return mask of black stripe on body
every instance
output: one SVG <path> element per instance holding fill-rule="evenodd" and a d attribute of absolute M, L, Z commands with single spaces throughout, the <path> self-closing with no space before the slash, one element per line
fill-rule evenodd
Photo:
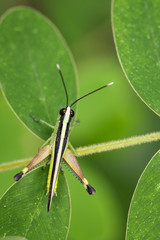
<path fill-rule="evenodd" d="M 58 127 L 57 134 L 56 138 L 55 143 L 54 158 L 53 165 L 51 173 L 50 185 L 49 189 L 48 206 L 48 211 L 49 211 L 52 199 L 52 195 L 53 179 L 55 174 L 55 170 L 57 162 L 57 157 L 59 149 L 59 148 L 61 137 L 63 125 L 63 121 L 65 117 L 65 115 L 62 115 L 60 118 L 59 126 Z M 66 147 L 68 136 L 70 123 L 71 121 L 71 115 L 67 124 L 67 125 L 64 137 L 62 149 L 61 155 L 61 159 L 59 164 L 59 168 L 60 166 L 64 152 Z"/>

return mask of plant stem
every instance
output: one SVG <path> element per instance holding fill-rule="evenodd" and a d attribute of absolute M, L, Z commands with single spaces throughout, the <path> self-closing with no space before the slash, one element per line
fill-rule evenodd
<path fill-rule="evenodd" d="M 5 163 L 0 164 L 0 172 L 1 172 L 14 169 L 17 168 L 23 167 L 28 164 L 31 160 L 31 158 L 27 158 L 27 159 L 18 160 Z"/>
<path fill-rule="evenodd" d="M 76 151 L 78 155 L 78 156 L 82 156 L 96 153 L 114 150 L 127 147 L 136 145 L 144 143 L 156 141 L 160 140 L 160 132 L 155 132 L 149 134 L 133 137 L 121 140 L 119 140 L 98 144 L 82 147 L 77 148 Z M 29 161 L 31 161 L 31 158 L 27 158 L 29 159 L 24 159 L 0 164 L 0 172 L 10 170 L 16 168 L 22 167 L 28 164 Z"/>
<path fill-rule="evenodd" d="M 82 147 L 77 148 L 76 151 L 78 155 L 78 156 L 82 156 L 96 153 L 101 152 L 109 151 L 117 149 L 123 148 L 140 144 L 150 142 L 156 141 L 160 140 L 160 132 L 155 132 L 153 133 L 152 133 L 144 135 L 133 137 L 121 140 L 112 141 L 99 144 L 92 145 L 88 146 Z"/>

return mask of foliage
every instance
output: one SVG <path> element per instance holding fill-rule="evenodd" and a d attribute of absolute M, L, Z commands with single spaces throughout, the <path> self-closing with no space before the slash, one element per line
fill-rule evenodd
<path fill-rule="evenodd" d="M 61 35 L 55 26 L 39 12 L 23 7 L 19 7 L 8 11 L 1 19 L 0 28 L 0 78 L 2 91 L 6 98 L 8 103 L 16 115 L 25 125 L 30 130 L 42 139 L 47 139 L 51 133 L 51 129 L 42 124 L 38 126 L 29 115 L 32 114 L 38 119 L 42 119 L 54 125 L 57 117 L 57 113 L 65 104 L 64 91 L 56 66 L 57 62 L 61 66 L 69 94 L 69 103 L 73 102 L 76 98 L 76 73 L 72 57 Z M 160 112 L 160 102 L 159 97 L 160 91 L 159 78 L 159 59 L 158 55 L 159 49 L 159 5 L 158 1 L 129 1 L 125 0 L 121 1 L 115 0 L 112 5 L 112 14 L 113 32 L 117 51 L 121 66 L 126 76 L 136 93 L 151 110 L 159 116 Z M 66 239 L 70 223 L 70 198 L 66 181 L 63 175 L 60 176 L 58 191 L 58 195 L 54 200 L 53 209 L 50 216 L 46 211 L 46 203 L 45 188 L 47 175 L 47 171 L 43 171 L 39 168 L 26 176 L 22 180 L 11 187 L 1 199 L 0 233 L 0 237 L 7 236 L 7 239 L 12 239 L 11 235 L 21 239 L 51 239 L 52 234 L 58 239 Z M 145 169 L 138 183 L 132 199 L 128 219 L 126 239 L 159 239 L 159 230 L 156 225 L 159 221 L 159 175 L 158 168 L 160 156 L 159 152 L 157 152 Z M 106 151 L 108 149 L 115 149 L 119 148 L 119 143 L 122 143 L 121 148 L 130 145 L 139 144 L 138 139 L 145 139 L 141 142 L 153 141 L 152 136 L 156 136 L 155 140 L 159 140 L 159 132 L 152 134 L 148 134 L 141 137 L 134 137 L 128 140 L 116 141 L 112 147 L 112 142 L 94 146 L 97 152 L 101 151 L 100 146 Z M 107 196 L 108 203 L 114 202 L 111 197 L 106 194 L 102 185 L 99 181 L 103 174 L 103 172 L 95 179 L 102 190 L 103 194 Z M 85 236 L 92 237 L 92 229 L 88 225 Z M 116 234 L 109 233 L 108 239 L 115 239 Z M 113 216 L 107 224 L 114 222 L 118 227 L 118 219 L 116 223 Z M 93 216 L 92 210 L 90 222 L 94 226 Z M 84 198 L 80 191 L 77 195 L 79 199 Z M 79 153 L 81 156 L 84 149 L 78 148 Z M 95 135 L 97 130 L 94 128 L 94 139 L 98 139 Z M 83 234 L 84 228 L 81 232 L 81 239 L 84 238 Z M 90 209 L 86 203 L 86 212 Z M 24 226 L 23 218 L 28 222 Z M 91 145 L 91 150 L 87 154 L 92 153 L 93 148 Z M 111 215 L 114 215 L 114 204 Z M 92 200 L 93 205 L 91 210 L 94 209 L 94 200 Z M 91 125 L 96 121 L 95 117 L 95 121 L 88 123 Z M 81 208 L 77 207 L 82 214 Z M 97 117 L 102 119 L 98 113 Z M 94 73 L 93 64 L 91 67 Z M 89 114 L 87 109 L 87 119 Z M 106 207 L 106 212 L 110 211 Z M 135 153 L 132 160 L 136 157 Z"/>
<path fill-rule="evenodd" d="M 58 63 L 62 68 L 63 75 L 66 76 L 66 83 L 69 90 L 69 102 L 73 102 L 76 98 L 76 88 L 75 75 L 71 55 L 61 35 L 54 25 L 39 13 L 30 9 L 24 8 L 16 8 L 3 15 L 0 28 L 1 35 L 0 42 L 0 48 L 1 56 L 0 60 L 1 82 L 1 86 L 9 104 L 23 123 L 33 132 L 43 139 L 48 139 L 51 134 L 52 130 L 43 124 L 40 128 L 38 124 L 30 117 L 30 114 L 34 114 L 37 119 L 41 119 L 53 125 L 55 124 L 57 117 L 57 113 L 66 103 L 62 82 L 57 80 L 60 78 L 56 65 Z"/>
<path fill-rule="evenodd" d="M 113 8 L 113 21 L 116 45 L 121 65 L 130 83 L 136 92 L 147 105 L 156 113 L 160 116 L 160 103 L 159 64 L 159 58 L 158 54 L 160 50 L 160 46 L 159 41 L 160 37 L 159 24 L 159 5 L 158 1 L 137 1 L 133 5 L 132 1 L 124 0 L 120 2 L 115 0 Z M 129 240 L 132 239 L 159 239 L 160 233 L 159 228 L 157 228 L 159 220 L 159 174 L 158 167 L 160 159 L 160 155 L 158 151 L 143 173 L 138 183 L 132 199 L 128 220 L 127 236 L 125 237 Z"/>
<path fill-rule="evenodd" d="M 74 101 L 76 97 L 76 86 L 75 77 L 72 60 L 69 52 L 63 40 L 55 26 L 47 20 L 39 13 L 27 8 L 17 8 L 6 13 L 1 20 L 0 30 L 1 34 L 0 43 L 0 48 L 1 56 L 0 60 L 1 84 L 2 90 L 9 104 L 21 121 L 33 132 L 43 139 L 49 138 L 51 134 L 51 129 L 42 124 L 36 124 L 30 116 L 31 113 L 38 119 L 42 119 L 51 124 L 56 123 L 57 111 L 65 105 L 65 100 L 62 96 L 64 90 L 60 91 L 63 86 L 61 81 L 57 81 L 59 74 L 56 65 L 58 62 L 60 66 L 63 61 L 63 74 L 70 80 L 66 82 L 67 86 L 71 91 L 69 91 L 69 101 Z M 26 177 L 21 181 L 13 186 L 5 195 L 1 201 L 1 215 L 2 213 L 0 235 L 1 237 L 10 235 L 23 236 L 32 239 L 50 239 L 53 234 L 59 238 L 65 238 L 69 227 L 70 211 L 69 192 L 63 176 L 59 182 L 64 186 L 59 188 L 58 197 L 55 203 L 54 211 L 47 218 L 46 203 L 46 175 L 47 171 L 42 175 L 40 170 L 35 170 L 30 177 Z M 54 233 L 51 226 L 54 226 Z M 37 229 L 34 227 L 36 223 Z"/>
<path fill-rule="evenodd" d="M 47 171 L 43 171 L 39 168 L 28 175 L 20 181 L 12 186 L 2 198 L 0 208 L 1 215 L 0 222 L 0 231 L 1 237 L 6 236 L 22 236 L 28 239 L 50 239 L 55 235 L 57 239 L 62 238 L 64 239 L 68 232 L 69 225 L 70 219 L 70 202 L 68 194 L 68 189 L 63 175 L 61 173 L 59 180 L 58 197 L 54 198 L 53 208 L 51 210 L 49 215 L 46 207 L 47 198 L 46 191 L 46 185 Z"/>

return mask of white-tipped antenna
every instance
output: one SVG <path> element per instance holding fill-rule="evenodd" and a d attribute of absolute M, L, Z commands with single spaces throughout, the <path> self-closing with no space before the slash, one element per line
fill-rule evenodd
<path fill-rule="evenodd" d="M 60 65 L 58 64 L 56 65 L 58 70 L 60 70 Z"/>
<path fill-rule="evenodd" d="M 106 85 L 109 86 L 115 83 L 113 82 L 110 83 Z"/>
<path fill-rule="evenodd" d="M 115 83 L 113 82 L 110 83 L 99 88 L 81 97 L 75 101 L 69 106 L 71 107 L 72 106 L 77 102 L 85 97 L 94 93 L 100 90 L 113 84 Z"/>
<path fill-rule="evenodd" d="M 66 96 L 66 106 L 68 106 L 68 95 L 67 91 L 63 77 L 60 67 L 60 65 L 58 64 L 56 64 L 58 70 L 60 74 L 63 85 L 65 90 Z"/>

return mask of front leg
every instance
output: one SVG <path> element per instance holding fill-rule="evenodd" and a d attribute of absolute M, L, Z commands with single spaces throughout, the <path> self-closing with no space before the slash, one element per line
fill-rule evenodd
<path fill-rule="evenodd" d="M 75 120 L 73 124 L 70 128 L 70 129 L 74 129 L 72 128 L 76 127 L 80 125 L 80 120 L 78 119 L 76 120 Z"/>
<path fill-rule="evenodd" d="M 41 150 L 44 146 L 48 145 L 49 141 L 50 142 L 52 138 L 52 136 L 46 140 L 42 145 L 40 148 Z"/>
<path fill-rule="evenodd" d="M 68 145 L 72 152 L 77 158 L 78 156 L 78 155 L 75 149 L 69 141 Z"/>
<path fill-rule="evenodd" d="M 54 126 L 50 124 L 45 121 L 40 119 L 36 119 L 34 115 L 32 114 L 30 114 L 30 116 L 33 120 L 34 121 L 38 123 L 39 122 L 43 123 L 44 124 L 53 129 L 56 128 Z"/>

